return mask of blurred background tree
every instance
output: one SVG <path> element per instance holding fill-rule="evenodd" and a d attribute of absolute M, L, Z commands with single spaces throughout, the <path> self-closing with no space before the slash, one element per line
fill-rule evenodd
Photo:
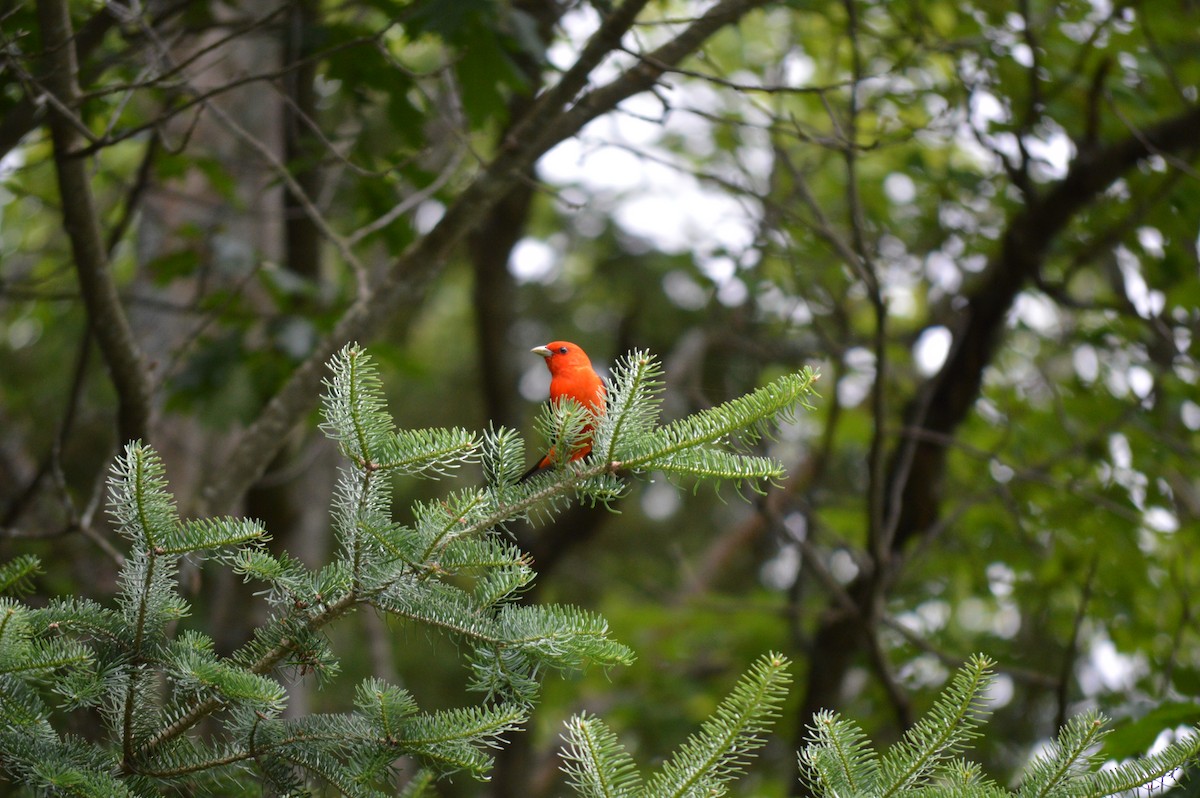
<path fill-rule="evenodd" d="M 797 789 L 794 753 L 814 710 L 834 707 L 886 742 L 912 721 L 953 668 L 977 650 L 998 660 L 993 732 L 980 751 L 992 773 L 1013 773 L 1068 715 L 1093 706 L 1134 724 L 1109 749 L 1115 757 L 1146 750 L 1164 730 L 1199 721 L 1200 649 L 1191 601 L 1198 582 L 1197 327 L 1200 322 L 1200 8 L 1188 0 L 1121 2 L 603 2 L 474 0 L 100 3 L 41 0 L 0 5 L 0 559 L 35 551 L 47 565 L 38 593 L 110 595 L 120 550 L 101 505 L 105 473 L 125 439 L 141 436 L 161 451 L 184 515 L 233 512 L 261 518 L 279 546 L 314 564 L 325 558 L 335 457 L 314 426 L 323 363 L 349 339 L 371 344 L 401 426 L 528 426 L 547 379 L 530 347 L 560 337 L 580 342 L 602 364 L 637 345 L 664 356 L 669 416 L 709 406 L 808 363 L 823 371 L 820 409 L 761 445 L 789 464 L 790 478 L 747 501 L 648 480 L 614 512 L 579 508 L 549 527 L 512 529 L 542 574 L 531 601 L 554 598 L 600 609 L 641 658 L 635 667 L 552 686 L 528 733 L 513 739 L 490 786 L 455 784 L 455 790 L 505 796 L 554 794 L 560 721 L 581 708 L 605 714 L 641 760 L 670 752 L 760 652 L 779 649 L 797 661 L 797 686 L 775 742 L 740 791 L 777 796 Z M 436 667 L 440 644 L 363 615 L 346 664 L 452 698 L 465 677 Z M 183 574 L 199 608 L 218 622 L 225 651 L 245 640 L 248 599 L 241 586 Z M 349 702 L 296 677 L 289 701 L 297 709 Z"/>

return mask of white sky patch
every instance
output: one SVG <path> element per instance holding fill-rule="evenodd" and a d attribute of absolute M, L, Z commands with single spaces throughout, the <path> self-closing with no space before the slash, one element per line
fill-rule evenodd
<path fill-rule="evenodd" d="M 704 258 L 699 265 L 704 274 L 716 283 L 720 284 L 733 278 L 736 273 L 737 267 L 733 260 L 727 256 L 720 256 Z"/>
<path fill-rule="evenodd" d="M 944 684 L 948 676 L 946 666 L 931 654 L 918 654 L 899 667 L 896 672 L 897 678 L 907 687 L 914 690 L 932 688 Z"/>
<path fill-rule="evenodd" d="M 1008 122 L 1009 114 L 996 96 L 986 91 L 974 91 L 970 97 L 966 123 L 971 129 L 981 132 L 995 148 L 1010 156 L 1018 153 L 1015 137 L 1008 134 L 1000 136 L 987 133 L 993 122 Z M 970 131 L 962 131 L 957 138 L 960 146 L 986 163 L 994 160 L 993 154 L 982 148 Z"/>
<path fill-rule="evenodd" d="M 445 213 L 445 206 L 440 202 L 433 200 L 429 200 L 418 205 L 413 216 L 413 226 L 419 234 L 426 235 L 441 219 Z"/>
<path fill-rule="evenodd" d="M 710 124 L 694 114 L 669 110 L 657 97 L 644 93 L 621 103 L 620 112 L 604 116 L 587 125 L 578 137 L 564 141 L 543 156 L 538 165 L 540 176 L 552 185 L 574 186 L 611 208 L 611 219 L 624 232 L 665 253 L 693 255 L 706 273 L 705 255 L 724 251 L 738 258 L 754 248 L 760 210 L 755 202 L 730 195 L 729 191 L 709 187 L 687 172 L 689 165 L 672 166 L 679 158 L 659 145 L 664 137 L 682 137 L 700 153 L 715 150 Z M 713 164 L 713 171 L 730 171 L 730 179 L 765 183 L 773 165 L 768 136 L 746 129 L 736 153 L 737 163 Z M 671 108 L 695 108 L 716 113 L 722 109 L 722 99 L 709 86 L 684 84 L 668 89 Z M 724 300 L 733 301 L 745 285 L 728 288 Z"/>
<path fill-rule="evenodd" d="M 915 295 L 911 287 L 904 285 L 889 285 L 884 288 L 884 293 L 889 313 L 894 316 L 901 318 L 913 318 L 918 307 Z"/>
<path fill-rule="evenodd" d="M 918 605 L 914 610 L 900 614 L 896 620 L 908 629 L 919 635 L 925 636 L 944 628 L 951 617 L 952 611 L 948 602 L 940 599 L 931 599 Z"/>
<path fill-rule="evenodd" d="M 948 294 L 956 292 L 962 285 L 962 274 L 951 255 L 939 250 L 929 254 L 925 262 L 925 273 L 932 286 Z"/>
<path fill-rule="evenodd" d="M 971 95 L 964 129 L 956 135 L 956 144 L 980 163 L 998 167 L 996 152 L 1015 162 L 1022 158 L 1021 143 L 1015 134 L 1005 131 L 992 131 L 993 123 L 1007 123 L 1011 115 L 997 97 L 987 91 L 976 91 Z M 1027 136 L 1023 138 L 1025 150 L 1032 159 L 1036 177 L 1042 180 L 1059 179 L 1065 175 L 1075 151 L 1071 138 L 1060 128 L 1051 126 L 1040 136 Z M 1028 55 L 1028 50 L 1022 43 L 1012 47 L 1012 55 L 1020 62 L 1022 51 Z M 977 131 L 987 146 L 983 146 L 972 131 Z"/>
<path fill-rule="evenodd" d="M 875 372 L 875 360 L 873 354 L 867 349 L 860 347 L 854 347 L 845 354 L 845 362 L 848 370 L 846 374 L 838 383 L 837 388 L 839 403 L 848 408 L 854 407 L 861 403 L 869 393 Z"/>
<path fill-rule="evenodd" d="M 1015 694 L 1014 680 L 1010 675 L 1001 673 L 993 676 L 982 698 L 990 709 L 998 709 L 1008 705 L 1012 700 Z"/>
<path fill-rule="evenodd" d="M 1140 399 L 1146 399 L 1150 394 L 1154 386 L 1154 382 L 1152 374 L 1145 368 L 1138 365 L 1133 365 L 1127 371 L 1127 381 L 1132 392 Z"/>
<path fill-rule="evenodd" d="M 642 182 L 643 160 L 628 150 L 609 146 L 588 146 L 576 138 L 564 140 L 539 160 L 538 169 L 547 180 L 559 184 L 568 184 L 583 180 L 595 191 L 630 191 L 638 187 Z"/>
<path fill-rule="evenodd" d="M 1017 577 L 1015 571 L 1005 563 L 999 562 L 993 562 L 988 565 L 986 569 L 990 592 L 998 598 L 1007 598 L 1011 596 Z"/>
<path fill-rule="evenodd" d="M 598 118 L 595 123 L 600 127 L 607 126 L 611 128 L 610 138 L 615 141 L 635 146 L 651 146 L 662 138 L 662 125 L 666 117 L 666 109 L 662 101 L 652 94 L 644 93 L 632 96 L 619 104 L 617 113 Z M 684 95 L 682 91 L 673 91 L 671 95 Z"/>
<path fill-rule="evenodd" d="M 528 237 L 519 241 L 513 249 L 510 259 L 509 271 L 519 283 L 546 282 L 552 279 L 557 272 L 558 253 L 548 242 Z"/>
<path fill-rule="evenodd" d="M 7 179 L 15 172 L 24 166 L 26 162 L 25 149 L 16 146 L 0 158 L 0 181 Z M 6 219 L 2 210 L 15 199 L 14 194 L 0 186 L 0 252 L 5 249 L 3 238 L 7 231 Z M 14 345 L 13 349 L 22 348 Z M 10 330 L 9 337 L 13 335 Z"/>
<path fill-rule="evenodd" d="M 838 549 L 831 554 L 828 565 L 829 572 L 839 583 L 845 585 L 852 581 L 859 574 L 859 567 L 853 556 L 847 551 L 843 549 Z"/>
<path fill-rule="evenodd" d="M 1147 508 L 1143 514 L 1143 520 L 1147 528 L 1157 532 L 1166 533 L 1175 533 L 1179 528 L 1179 518 L 1169 510 L 1162 507 L 1153 506 Z"/>
<path fill-rule="evenodd" d="M 544 402 L 548 394 L 550 381 L 550 375 L 543 362 L 537 362 L 526 367 L 522 373 L 518 383 L 518 389 L 522 397 L 531 402 Z"/>
<path fill-rule="evenodd" d="M 1013 46 L 1011 50 L 1011 55 L 1014 61 L 1023 67 L 1028 68 L 1033 65 L 1033 57 L 1031 48 L 1022 42 Z"/>
<path fill-rule="evenodd" d="M 1109 368 L 1104 375 L 1104 383 L 1106 388 L 1112 396 L 1119 398 L 1123 398 L 1127 396 L 1129 392 L 1129 387 L 1125 372 L 1121 369 Z"/>
<path fill-rule="evenodd" d="M 678 511 L 681 505 L 680 491 L 660 478 L 649 484 L 642 493 L 640 505 L 643 512 L 649 519 L 656 521 L 663 521 L 668 519 Z"/>
<path fill-rule="evenodd" d="M 907 174 L 896 172 L 888 175 L 885 179 L 883 185 L 884 191 L 888 198 L 893 204 L 904 205 L 911 203 L 916 197 L 916 188 L 914 182 Z"/>
<path fill-rule="evenodd" d="M 1116 468 L 1121 469 L 1131 469 L 1133 461 L 1132 449 L 1127 438 L 1122 433 L 1114 433 L 1109 438 L 1108 442 L 1111 461 Z"/>
<path fill-rule="evenodd" d="M 1164 257 L 1165 251 L 1163 234 L 1156 228 L 1145 226 L 1137 229 L 1137 238 L 1140 245 L 1146 253 L 1156 258 L 1160 258 Z"/>
<path fill-rule="evenodd" d="M 915 363 L 920 373 L 924 376 L 930 376 L 937 372 L 943 365 L 949 353 L 953 338 L 949 329 L 944 326 L 939 325 L 927 328 L 921 333 L 913 346 L 913 355 Z"/>
<path fill-rule="evenodd" d="M 717 298 L 720 303 L 728 307 L 737 307 L 744 303 L 748 297 L 749 293 L 748 288 L 742 280 L 734 278 L 722 283 L 719 287 L 717 293 Z"/>
<path fill-rule="evenodd" d="M 1019 294 L 1014 304 L 1013 316 L 1032 330 L 1045 334 L 1053 333 L 1057 329 L 1059 322 L 1059 313 L 1053 302 L 1043 295 L 1027 293 Z"/>
<path fill-rule="evenodd" d="M 989 472 L 993 479 L 1000 484 L 1007 484 L 1014 478 L 1015 472 L 1013 468 L 995 459 L 991 459 L 988 464 Z"/>
<path fill-rule="evenodd" d="M 1070 161 L 1074 153 L 1074 145 L 1064 131 L 1060 129 L 1054 129 L 1045 138 L 1025 137 L 1024 141 L 1026 149 L 1032 157 L 1040 162 L 1041 169 L 1039 175 L 1045 179 L 1060 179 L 1066 175 Z"/>
<path fill-rule="evenodd" d="M 799 87 L 809 85 L 816 72 L 816 66 L 812 58 L 797 50 L 793 49 L 787 52 L 782 60 L 783 80 L 786 85 L 792 87 Z"/>
<path fill-rule="evenodd" d="M 563 34 L 547 51 L 547 57 L 550 63 L 561 70 L 567 70 L 574 64 L 587 41 L 600 26 L 600 15 L 591 5 L 580 4 L 562 16 L 559 24 Z M 592 70 L 589 80 L 595 85 L 605 83 L 619 76 L 622 71 L 635 63 L 634 57 L 626 52 L 612 52 Z M 628 35 L 621 41 L 626 47 L 637 48 L 637 42 Z"/>
<path fill-rule="evenodd" d="M 664 292 L 669 300 L 678 307 L 685 310 L 699 310 L 705 307 L 708 301 L 708 292 L 689 275 L 681 270 L 672 270 L 663 276 L 662 285 Z"/>
<path fill-rule="evenodd" d="M 629 234 L 651 241 L 658 248 L 666 253 L 702 252 L 720 249 L 737 252 L 753 244 L 754 221 L 741 203 L 726 194 L 707 189 L 688 176 L 678 176 L 674 184 L 649 187 L 642 193 L 622 201 L 613 212 L 616 223 Z"/>
<path fill-rule="evenodd" d="M 2 157 L 0 157 L 0 178 L 6 178 L 24 166 L 26 162 L 26 154 L 24 149 L 17 147 L 12 149 Z"/>
<path fill-rule="evenodd" d="M 1200 430 L 1200 405 L 1190 400 L 1186 400 L 1181 407 L 1181 419 L 1184 425 L 1189 429 L 1193 431 Z"/>
<path fill-rule="evenodd" d="M 590 5 L 580 4 L 562 16 L 559 23 L 563 36 L 555 38 L 554 43 L 547 49 L 547 58 L 551 64 L 561 70 L 566 70 L 576 61 L 579 52 L 586 41 L 599 26 L 600 20 L 598 12 Z"/>
<path fill-rule="evenodd" d="M 717 148 L 713 136 L 714 128 L 710 121 L 700 114 L 676 111 L 665 114 L 661 130 L 664 135 L 678 137 L 684 141 L 684 146 L 689 155 L 700 158 L 705 158 L 714 154 Z M 703 113 L 719 114 L 724 108 L 721 97 L 709 84 L 689 83 L 685 90 L 663 90 L 670 101 L 676 103 L 681 101 L 686 102 L 689 108 Z M 663 110 L 660 104 L 655 113 L 662 114 Z"/>
<path fill-rule="evenodd" d="M 757 306 L 762 312 L 790 322 L 797 325 L 802 325 L 810 323 L 813 317 L 811 309 L 803 298 L 789 295 L 780 289 L 778 285 L 770 282 L 764 282 L 757 288 Z"/>
<path fill-rule="evenodd" d="M 676 254 L 689 251 L 693 242 L 688 230 L 690 219 L 682 201 L 687 195 L 678 196 L 656 193 L 642 195 L 621 203 L 614 212 L 614 219 L 625 231 L 635 236 L 653 241 L 658 248 L 669 253 Z"/>
<path fill-rule="evenodd" d="M 1145 659 L 1139 656 L 1122 654 L 1107 636 L 1101 635 L 1093 640 L 1087 658 L 1079 666 L 1079 683 L 1083 693 L 1089 696 L 1106 691 L 1125 691 L 1133 688 L 1139 675 L 1145 670 Z"/>
<path fill-rule="evenodd" d="M 955 614 L 958 623 L 967 631 L 978 633 L 989 632 L 999 637 L 1010 639 L 1020 630 L 1021 616 L 1015 604 L 1005 600 L 990 601 L 977 597 L 967 597 L 958 603 Z"/>
<path fill-rule="evenodd" d="M 1141 264 L 1137 257 L 1125 247 L 1119 246 L 1116 250 L 1116 260 L 1122 274 L 1126 294 L 1138 314 L 1144 318 L 1152 318 L 1160 314 L 1165 306 L 1165 296 L 1161 291 L 1150 289 L 1141 272 Z"/>
<path fill-rule="evenodd" d="M 1091 383 L 1095 381 L 1099 375 L 1099 357 L 1094 347 L 1088 344 L 1084 344 L 1075 348 L 1072 353 L 1072 360 L 1074 369 L 1078 377 L 1084 382 Z"/>
<path fill-rule="evenodd" d="M 781 547 L 775 556 L 769 559 L 759 569 L 760 579 L 766 586 L 776 590 L 786 590 L 793 585 L 801 564 L 801 556 L 799 546 L 792 544 Z"/>
<path fill-rule="evenodd" d="M 762 194 L 768 190 L 771 174 L 774 168 L 775 157 L 765 139 L 765 132 L 746 129 L 743 137 L 750 138 L 761 138 L 763 141 L 738 147 L 736 152 L 742 178 L 750 178 L 751 187 Z"/>

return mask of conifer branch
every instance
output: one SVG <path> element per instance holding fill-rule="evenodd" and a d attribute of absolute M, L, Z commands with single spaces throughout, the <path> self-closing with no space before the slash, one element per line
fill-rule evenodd
<path fill-rule="evenodd" d="M 33 589 L 33 578 L 42 571 L 40 562 L 36 556 L 28 554 L 18 555 L 18 556 L 7 562 L 0 565 L 0 595 L 8 594 L 21 595 L 28 593 Z"/>
<path fill-rule="evenodd" d="M 164 745 L 187 731 L 200 721 L 225 707 L 227 703 L 223 698 L 214 696 L 199 701 L 173 721 L 143 743 L 126 761 L 146 758 Z M 287 656 L 295 650 L 295 642 L 286 638 L 261 656 L 246 668 L 250 673 L 261 675 L 269 673 Z M 337 601 L 329 605 L 321 612 L 313 616 L 306 624 L 307 629 L 314 632 L 349 611 L 356 603 L 356 596 L 348 593 Z M 139 772 L 131 769 L 125 772 Z"/>
<path fill-rule="evenodd" d="M 763 744 L 763 735 L 779 711 L 791 680 L 787 670 L 790 662 L 780 654 L 770 654 L 761 658 L 739 682 L 731 694 L 724 700 L 710 719 L 704 723 L 699 734 L 691 737 L 647 784 L 646 793 L 657 798 L 672 798 L 719 794 L 724 791 L 724 785 L 742 772 L 752 751 Z"/>
<path fill-rule="evenodd" d="M 959 672 L 928 714 L 909 730 L 898 744 L 880 762 L 880 795 L 886 797 L 907 791 L 922 784 L 936 766 L 949 756 L 959 751 L 976 736 L 982 710 L 980 695 L 990 680 L 993 663 L 985 657 L 977 656 L 970 659 Z"/>
<path fill-rule="evenodd" d="M 581 713 L 566 721 L 567 730 L 563 736 L 565 746 L 560 754 L 564 761 L 562 768 L 574 790 L 585 798 L 630 798 L 641 793 L 641 778 L 633 761 L 615 735 L 600 719 Z"/>
<path fill-rule="evenodd" d="M 1097 770 L 1096 744 L 1103 735 L 1104 719 L 1094 712 L 1075 718 L 1062 728 L 1054 745 L 1029 765 L 1017 791 L 1009 791 L 983 776 L 978 765 L 951 757 L 979 734 L 975 731 L 982 717 L 979 702 L 990 681 L 991 660 L 977 655 L 961 668 L 928 713 L 880 759 L 870 747 L 863 731 L 855 724 L 827 711 L 819 714 L 809 729 L 806 746 L 798 755 L 802 773 L 816 798 L 841 798 L 845 796 L 921 795 L 927 798 L 1044 798 L 1051 795 L 1102 798 L 1140 789 L 1179 773 L 1184 767 L 1195 763 L 1200 752 L 1200 734 L 1193 733 L 1146 757 Z"/>

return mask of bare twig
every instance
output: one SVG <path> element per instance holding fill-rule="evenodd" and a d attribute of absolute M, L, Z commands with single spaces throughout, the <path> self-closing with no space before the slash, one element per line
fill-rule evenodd
<path fill-rule="evenodd" d="M 1099 549 L 1094 549 L 1072 625 L 1071 633 L 1068 639 L 1059 671 L 1056 688 L 1057 709 L 1055 723 L 1055 728 L 1063 728 L 1068 718 L 1069 698 L 1083 624 L 1087 616 L 1087 611 L 1093 591 L 1099 563 Z"/>

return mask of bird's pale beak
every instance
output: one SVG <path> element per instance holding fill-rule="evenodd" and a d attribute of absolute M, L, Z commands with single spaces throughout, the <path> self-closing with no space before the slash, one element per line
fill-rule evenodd
<path fill-rule="evenodd" d="M 549 357 L 552 355 L 552 351 L 546 346 L 539 346 L 531 349 L 530 351 L 535 354 L 539 355 L 543 357 Z"/>

